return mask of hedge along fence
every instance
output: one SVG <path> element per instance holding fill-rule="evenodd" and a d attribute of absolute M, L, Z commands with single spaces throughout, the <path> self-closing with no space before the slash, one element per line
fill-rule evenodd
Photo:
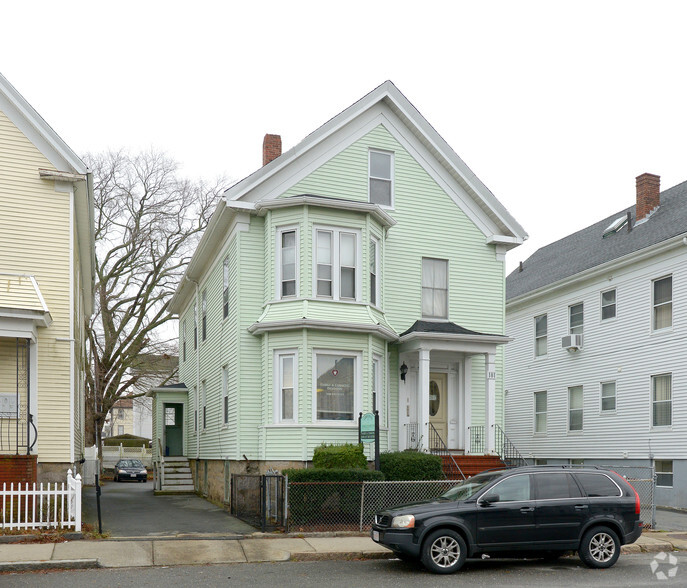
<path fill-rule="evenodd" d="M 381 472 L 364 469 L 290 469 L 283 472 L 288 477 L 289 529 L 328 530 L 334 528 L 344 530 L 357 530 L 359 526 L 363 482 L 384 480 L 384 476 Z"/>
<path fill-rule="evenodd" d="M 412 451 L 404 451 L 400 452 L 394 452 L 382 453 L 380 456 L 380 469 L 384 474 L 387 481 L 405 481 L 438 480 L 445 478 L 442 468 L 442 460 L 440 456 L 436 455 Z"/>
<path fill-rule="evenodd" d="M 362 444 L 352 444 L 348 443 L 339 445 L 330 445 L 324 444 L 316 448 L 313 455 L 313 468 L 338 469 L 344 469 L 357 468 L 366 469 L 368 466 L 367 461 Z"/>

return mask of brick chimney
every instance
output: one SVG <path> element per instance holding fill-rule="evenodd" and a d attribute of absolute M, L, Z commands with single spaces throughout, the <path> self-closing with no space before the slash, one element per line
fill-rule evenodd
<path fill-rule="evenodd" d="M 263 166 L 266 165 L 281 155 L 282 151 L 281 135 L 270 134 L 266 134 L 263 141 Z"/>
<path fill-rule="evenodd" d="M 660 176 L 648 173 L 644 173 L 636 178 L 636 223 L 645 218 L 660 205 Z"/>

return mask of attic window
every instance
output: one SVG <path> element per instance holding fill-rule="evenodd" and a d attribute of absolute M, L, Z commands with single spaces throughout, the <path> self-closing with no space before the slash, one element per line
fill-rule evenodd
<path fill-rule="evenodd" d="M 622 216 L 615 220 L 605 230 L 603 234 L 603 238 L 604 238 L 619 231 L 621 229 L 627 224 L 628 220 L 627 216 Z"/>

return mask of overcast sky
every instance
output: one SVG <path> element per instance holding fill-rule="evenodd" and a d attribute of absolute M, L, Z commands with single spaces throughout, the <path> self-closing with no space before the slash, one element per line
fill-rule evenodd
<path fill-rule="evenodd" d="M 394 82 L 529 233 L 529 241 L 506 256 L 509 271 L 538 248 L 635 203 L 635 177 L 646 171 L 660 175 L 663 190 L 687 179 L 687 41 L 687 3 L 666 1 L 484 2 L 385 1 L 307 2 L 207 2 L 143 1 L 23 1 L 3 4 L 0 43 L 0 71 L 78 154 L 125 147 L 133 151 L 156 146 L 180 162 L 183 174 L 193 177 L 241 179 L 261 165 L 261 144 L 265 132 L 281 134 L 284 151 L 388 78 Z"/>

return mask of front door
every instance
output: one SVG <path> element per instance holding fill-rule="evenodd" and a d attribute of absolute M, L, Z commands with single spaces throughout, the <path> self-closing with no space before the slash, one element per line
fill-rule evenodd
<path fill-rule="evenodd" d="M 429 396 L 429 421 L 436 431 L 441 440 L 436 439 L 430 427 L 430 445 L 432 449 L 438 448 L 442 448 L 442 442 L 447 445 L 447 435 L 448 431 L 447 422 L 447 382 L 448 378 L 446 373 L 435 373 L 430 373 Z"/>
<path fill-rule="evenodd" d="M 164 404 L 164 434 L 165 456 L 183 456 L 183 404 Z"/>

